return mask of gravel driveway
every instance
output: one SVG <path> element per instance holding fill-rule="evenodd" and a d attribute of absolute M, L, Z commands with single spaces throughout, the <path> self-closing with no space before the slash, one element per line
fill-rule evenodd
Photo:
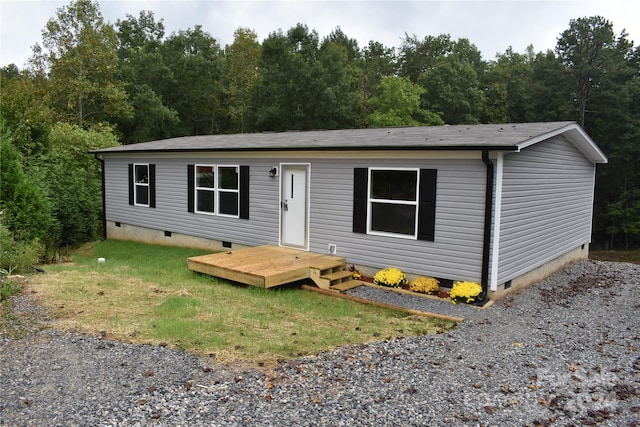
<path fill-rule="evenodd" d="M 586 261 L 571 265 L 547 279 L 484 310 L 409 297 L 407 301 L 390 302 L 466 318 L 451 333 L 385 341 L 349 347 L 283 363 L 270 370 L 225 366 L 168 348 L 124 344 L 104 339 L 47 329 L 18 340 L 3 338 L 0 342 L 0 425 L 35 426 L 148 426 L 271 426 L 291 425 L 304 426 L 537 426 L 640 426 L 640 318 L 640 265 Z M 39 310 L 22 297 L 16 299 L 16 310 Z"/>

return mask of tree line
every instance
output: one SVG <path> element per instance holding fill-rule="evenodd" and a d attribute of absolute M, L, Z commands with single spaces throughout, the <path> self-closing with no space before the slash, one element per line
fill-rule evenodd
<path fill-rule="evenodd" d="M 324 37 L 303 24 L 270 33 L 261 43 L 252 29 L 237 28 L 232 43 L 223 47 L 200 25 L 166 35 L 163 23 L 148 10 L 112 23 L 105 22 L 97 1 L 76 0 L 63 7 L 48 21 L 25 69 L 10 65 L 0 69 L 3 158 L 0 220 L 4 234 L 10 232 L 15 242 L 36 241 L 51 254 L 57 248 L 79 244 L 100 236 L 100 181 L 98 162 L 87 154 L 88 149 L 190 135 L 271 131 L 573 120 L 579 122 L 607 155 L 611 163 L 598 167 L 593 240 L 598 247 L 629 248 L 640 245 L 640 170 L 635 166 L 640 159 L 640 48 L 632 43 L 624 31 L 616 36 L 611 22 L 600 16 L 572 19 L 552 50 L 536 53 L 532 45 L 522 54 L 510 48 L 488 61 L 468 38 L 454 40 L 447 34 L 421 37 L 406 34 L 397 48 L 373 41 L 362 47 L 338 27 Z M 37 195 L 21 201 L 19 195 L 26 185 Z M 6 176 L 10 167 L 23 172 Z"/>

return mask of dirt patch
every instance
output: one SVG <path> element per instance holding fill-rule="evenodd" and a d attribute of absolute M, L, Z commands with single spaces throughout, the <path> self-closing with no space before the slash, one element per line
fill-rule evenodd
<path fill-rule="evenodd" d="M 593 272 L 583 273 L 567 281 L 566 284 L 549 289 L 540 289 L 540 295 L 543 301 L 548 304 L 553 304 L 565 307 L 569 307 L 571 300 L 577 296 L 584 293 L 590 292 L 594 289 L 613 289 L 616 284 L 621 284 L 624 279 L 620 274 L 599 264 Z"/>

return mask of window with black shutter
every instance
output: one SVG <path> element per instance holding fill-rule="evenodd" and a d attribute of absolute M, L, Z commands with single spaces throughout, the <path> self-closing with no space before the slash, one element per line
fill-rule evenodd
<path fill-rule="evenodd" d="M 355 168 L 354 173 L 353 232 L 386 235 L 432 241 L 435 239 L 435 209 L 436 171 L 435 169 L 385 168 Z"/>
<path fill-rule="evenodd" d="M 227 216 L 236 218 L 249 219 L 249 166 L 225 165 L 187 165 L 188 193 L 187 211 L 191 212 L 221 216 Z"/>
<path fill-rule="evenodd" d="M 156 203 L 155 190 L 155 164 L 148 164 L 136 163 L 128 165 L 129 197 L 129 205 L 148 207 L 154 208 Z"/>

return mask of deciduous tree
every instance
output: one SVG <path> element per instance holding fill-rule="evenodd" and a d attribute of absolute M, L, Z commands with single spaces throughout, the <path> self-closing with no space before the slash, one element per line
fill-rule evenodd
<path fill-rule="evenodd" d="M 137 18 L 127 14 L 127 19 L 117 21 L 116 26 L 118 30 L 118 56 L 120 63 L 120 73 L 122 80 L 126 82 L 125 88 L 128 94 L 129 104 L 135 113 L 129 117 L 122 117 L 117 123 L 122 136 L 123 143 L 128 144 L 171 137 L 178 133 L 177 129 L 179 122 L 178 113 L 164 104 L 161 94 L 163 89 L 171 86 L 172 78 L 172 73 L 165 63 L 160 51 L 164 36 L 164 26 L 162 21 L 157 22 L 152 12 L 142 11 Z"/>
<path fill-rule="evenodd" d="M 180 121 L 180 128 L 178 132 L 183 135 L 194 135 L 219 133 L 221 129 L 221 123 L 226 117 L 226 112 L 222 112 L 223 84 L 223 53 L 217 41 L 198 24 L 192 29 L 182 30 L 169 36 L 160 49 L 165 63 L 170 71 L 172 79 L 170 84 L 162 92 L 163 103 L 178 113 Z"/>
<path fill-rule="evenodd" d="M 56 195 L 51 199 L 53 204 L 52 217 L 56 219 L 60 232 L 56 245 L 61 246 L 74 246 L 98 238 L 102 235 L 102 200 L 100 163 L 89 154 L 90 150 L 120 145 L 110 127 L 100 127 L 89 131 L 68 123 L 59 122 L 52 129 L 49 138 L 50 152 L 43 158 L 39 166 L 48 184 L 49 194 Z"/>
<path fill-rule="evenodd" d="M 256 93 L 260 80 L 259 66 L 261 51 L 256 32 L 246 28 L 238 28 L 234 33 L 234 42 L 226 50 L 228 89 L 229 113 L 234 122 L 235 129 L 241 133 L 253 130 L 255 117 L 255 101 Z"/>
<path fill-rule="evenodd" d="M 444 123 L 438 115 L 420 108 L 420 97 L 424 90 L 419 86 L 411 82 L 408 77 L 388 76 L 382 78 L 380 85 L 380 96 L 371 98 L 370 104 L 373 109 L 372 113 L 368 116 L 369 126 L 374 127 L 438 125 Z"/>
<path fill-rule="evenodd" d="M 24 158 L 32 158 L 46 152 L 47 148 L 46 143 L 49 131 L 52 125 L 52 113 L 39 94 L 34 80 L 28 73 L 19 71 L 14 65 L 0 69 L 0 85 L 2 93 L 0 105 L 0 114 L 6 127 L 11 132 L 13 144 Z"/>
<path fill-rule="evenodd" d="M 73 122 L 82 127 L 95 123 L 131 116 L 133 111 L 128 103 L 124 83 L 118 79 L 116 48 L 117 41 L 113 27 L 104 21 L 98 5 L 90 0 L 77 0 L 64 7 L 58 9 L 56 17 L 49 20 L 43 32 L 42 47 L 36 43 L 31 63 L 34 71 L 47 78 L 44 92 L 48 97 L 48 103 L 58 115 L 59 119 Z"/>

